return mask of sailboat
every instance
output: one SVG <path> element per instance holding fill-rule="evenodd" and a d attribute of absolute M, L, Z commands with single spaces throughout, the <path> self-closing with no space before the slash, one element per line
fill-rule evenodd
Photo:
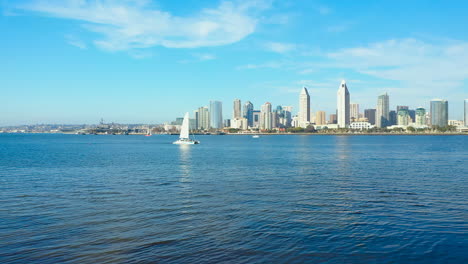
<path fill-rule="evenodd" d="M 201 142 L 189 138 L 189 113 L 187 112 L 184 117 L 183 121 L 179 138 L 177 141 L 173 142 L 173 144 L 182 144 L 187 145 L 198 144 Z"/>
<path fill-rule="evenodd" d="M 148 126 L 147 133 L 145 136 L 152 136 L 152 133 L 150 128 Z"/>

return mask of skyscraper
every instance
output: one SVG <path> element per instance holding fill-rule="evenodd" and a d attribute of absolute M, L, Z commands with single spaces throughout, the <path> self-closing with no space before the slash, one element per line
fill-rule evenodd
<path fill-rule="evenodd" d="M 267 102 L 263 105 L 262 104 L 260 115 L 260 129 L 262 129 L 269 130 L 273 128 L 273 116 L 271 103 Z"/>
<path fill-rule="evenodd" d="M 338 127 L 343 128 L 347 127 L 350 123 L 350 95 L 345 81 L 343 80 L 340 85 L 339 89 L 337 93 L 337 119 Z"/>
<path fill-rule="evenodd" d="M 238 119 L 242 117 L 241 106 L 241 100 L 239 99 L 235 99 L 233 103 L 233 119 L 239 118 Z"/>
<path fill-rule="evenodd" d="M 369 123 L 373 125 L 375 125 L 376 109 L 366 109 L 365 108 L 364 113 L 365 118 L 367 118 Z"/>
<path fill-rule="evenodd" d="M 350 106 L 350 119 L 352 119 L 357 120 L 359 117 L 359 104 L 355 103 L 351 103 Z"/>
<path fill-rule="evenodd" d="M 329 122 L 327 123 L 332 124 L 336 124 L 337 122 L 337 118 L 336 114 L 330 114 L 329 118 Z"/>
<path fill-rule="evenodd" d="M 248 123 L 248 126 L 253 127 L 253 104 L 249 101 L 248 101 L 244 104 L 243 111 L 243 117 L 247 119 Z"/>
<path fill-rule="evenodd" d="M 389 111 L 389 118 L 387 122 L 387 126 L 397 125 L 398 120 L 397 116 L 397 112 L 393 110 Z"/>
<path fill-rule="evenodd" d="M 407 106 L 402 106 L 398 105 L 397 108 L 397 112 L 403 109 L 409 110 L 409 107 Z"/>
<path fill-rule="evenodd" d="M 397 112 L 397 121 L 398 125 L 403 126 L 408 126 L 409 124 L 409 120 L 412 118 L 410 118 L 408 109 L 402 108 Z"/>
<path fill-rule="evenodd" d="M 317 111 L 316 113 L 316 117 L 315 124 L 318 125 L 325 125 L 326 123 L 326 113 L 323 111 Z"/>
<path fill-rule="evenodd" d="M 387 126 L 389 122 L 390 117 L 389 116 L 389 97 L 387 93 L 384 94 L 379 96 L 378 95 L 378 99 L 376 113 L 376 126 L 381 128 Z"/>
<path fill-rule="evenodd" d="M 430 103 L 431 123 L 432 126 L 435 126 L 444 127 L 448 125 L 448 104 L 447 100 L 437 99 L 432 99 Z"/>
<path fill-rule="evenodd" d="M 310 121 L 310 97 L 308 91 L 306 87 L 303 87 L 303 88 L 300 93 L 299 98 L 299 109 L 298 118 L 299 126 L 306 128 Z"/>
<path fill-rule="evenodd" d="M 222 102 L 220 101 L 210 101 L 210 127 L 212 128 L 219 129 L 223 128 L 223 124 L 222 107 Z"/>
<path fill-rule="evenodd" d="M 468 99 L 465 99 L 464 102 L 464 124 L 467 128 L 468 126 Z"/>
<path fill-rule="evenodd" d="M 208 107 L 199 107 L 197 111 L 197 129 L 202 130 L 206 130 L 210 128 L 210 115 Z"/>
<path fill-rule="evenodd" d="M 425 126 L 426 124 L 426 110 L 424 108 L 420 107 L 419 106 L 416 110 L 415 119 L 415 123 L 417 127 Z"/>

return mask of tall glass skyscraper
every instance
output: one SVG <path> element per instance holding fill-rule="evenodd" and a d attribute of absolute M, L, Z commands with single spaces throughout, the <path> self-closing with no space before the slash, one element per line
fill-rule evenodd
<path fill-rule="evenodd" d="M 435 126 L 444 127 L 448 125 L 448 101 L 446 100 L 438 99 L 434 99 L 430 102 L 431 126 Z"/>
<path fill-rule="evenodd" d="M 389 112 L 389 97 L 387 93 L 384 94 L 379 96 L 378 95 L 378 99 L 376 113 L 376 126 L 381 128 L 384 127 L 388 126 L 389 120 L 390 119 Z"/>
<path fill-rule="evenodd" d="M 248 121 L 248 125 L 249 127 L 253 127 L 253 109 L 254 111 L 253 104 L 249 101 L 248 101 L 244 104 L 243 111 L 243 117 L 247 119 Z"/>
<path fill-rule="evenodd" d="M 210 101 L 210 127 L 215 129 L 219 129 L 223 128 L 223 124 L 222 107 L 222 102 L 220 101 Z"/>
<path fill-rule="evenodd" d="M 242 117 L 241 106 L 241 100 L 239 99 L 235 99 L 233 103 L 233 119 L 239 118 L 238 119 Z"/>

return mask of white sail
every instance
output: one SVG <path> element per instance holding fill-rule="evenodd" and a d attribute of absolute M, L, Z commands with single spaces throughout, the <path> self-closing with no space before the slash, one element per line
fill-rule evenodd
<path fill-rule="evenodd" d="M 182 139 L 189 139 L 189 113 L 187 112 L 184 117 L 181 129 L 180 136 L 179 138 Z"/>

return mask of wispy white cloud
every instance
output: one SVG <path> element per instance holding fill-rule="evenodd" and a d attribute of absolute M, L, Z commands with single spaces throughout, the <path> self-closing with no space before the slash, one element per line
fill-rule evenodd
<path fill-rule="evenodd" d="M 327 57 L 333 61 L 335 65 L 341 68 L 349 68 L 365 74 L 380 78 L 401 81 L 410 81 L 416 83 L 453 82 L 460 82 L 468 79 L 468 42 L 454 42 L 439 44 L 429 44 L 419 40 L 413 39 L 395 39 L 371 44 L 367 46 L 343 49 L 333 52 L 327 54 Z"/>
<path fill-rule="evenodd" d="M 48 16 L 79 21 L 88 30 L 98 34 L 102 37 L 94 42 L 98 46 L 103 49 L 113 51 L 127 50 L 135 48 L 146 48 L 156 46 L 161 46 L 169 48 L 190 48 L 225 45 L 240 41 L 255 31 L 257 24 L 257 14 L 271 5 L 269 0 L 223 1 L 215 8 L 206 8 L 190 16 L 177 16 L 154 7 L 149 0 L 103 0 L 99 1 L 87 0 L 32 0 L 28 3 L 17 8 Z"/>
<path fill-rule="evenodd" d="M 66 42 L 73 46 L 77 47 L 81 49 L 87 49 L 87 45 L 84 41 L 73 35 L 65 35 Z"/>
<path fill-rule="evenodd" d="M 267 50 L 278 53 L 287 53 L 295 50 L 298 47 L 294 44 L 290 43 L 270 42 L 267 42 L 269 43 L 265 43 L 264 46 Z"/>
<path fill-rule="evenodd" d="M 205 61 L 212 60 L 216 59 L 216 56 L 214 54 L 206 53 L 195 53 L 192 55 L 200 61 Z"/>
<path fill-rule="evenodd" d="M 270 62 L 269 62 L 258 64 L 251 64 L 243 65 L 236 68 L 240 70 L 245 69 L 260 69 L 269 68 L 276 69 L 284 66 L 284 63 L 280 62 L 272 61 Z"/>

